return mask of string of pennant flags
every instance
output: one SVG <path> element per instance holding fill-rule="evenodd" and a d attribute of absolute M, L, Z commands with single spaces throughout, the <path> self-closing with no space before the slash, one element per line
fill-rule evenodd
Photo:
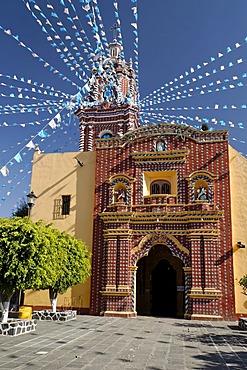
<path fill-rule="evenodd" d="M 181 110 L 223 110 L 242 109 L 247 109 L 247 104 L 237 105 L 231 105 L 223 104 L 225 105 L 219 104 L 215 104 L 212 106 L 195 106 L 171 107 L 156 107 L 152 108 L 149 107 L 145 109 L 145 112 L 152 111 L 162 111 Z"/>
<path fill-rule="evenodd" d="M 134 55 L 134 67 L 136 75 L 136 79 L 138 100 L 140 99 L 139 94 L 139 44 L 138 25 L 138 7 L 137 0 L 131 0 L 131 2 L 133 5 L 131 9 L 133 14 L 134 21 L 132 22 L 131 23 L 132 29 L 134 36 L 134 51 L 133 49 Z"/>
<path fill-rule="evenodd" d="M 33 113 L 37 115 L 37 116 L 42 112 L 49 112 L 47 113 L 52 114 L 57 111 L 59 111 L 57 110 L 62 107 L 57 106 L 56 107 L 52 106 L 48 107 L 47 106 L 45 107 L 40 107 L 28 108 L 28 107 L 17 110 L 8 112 L 1 112 L 0 110 L 0 114 L 8 114 L 8 115 L 24 113 Z M 3 126 L 7 126 L 8 125 L 6 121 L 2 123 Z M 25 110 L 26 108 L 26 112 Z"/>
<path fill-rule="evenodd" d="M 238 110 L 247 109 L 247 105 L 245 104 L 240 105 L 242 106 L 231 105 L 227 105 L 225 104 L 221 106 L 220 104 L 214 104 L 214 106 L 213 107 L 207 106 L 206 107 L 200 106 L 196 107 L 192 106 L 188 107 L 170 107 L 148 108 L 144 111 L 140 111 L 141 116 L 143 113 L 144 115 L 150 112 L 152 114 L 161 114 L 157 112 L 172 111 L 192 111 L 199 110 L 197 111 L 211 110 L 215 111 L 216 110 L 233 110 L 240 109 Z M 225 125 L 229 124 L 230 127 L 239 127 L 239 128 L 244 130 L 245 126 L 243 122 L 239 122 L 235 125 L 232 124 L 231 121 L 226 122 L 225 120 L 218 120 L 214 119 L 214 122 L 223 126 L 227 126 Z M 204 123 L 209 123 L 211 119 L 205 118 L 203 118 Z M 193 121 L 193 118 L 190 120 Z"/>
<path fill-rule="evenodd" d="M 178 77 L 176 77 L 172 80 L 166 83 L 160 88 L 145 96 L 141 101 L 142 105 L 146 101 L 151 99 L 158 93 L 163 89 L 170 86 L 170 91 L 173 91 L 173 89 L 177 89 L 184 86 L 195 82 L 199 79 L 199 80 L 205 77 L 209 77 L 213 74 L 216 74 L 228 69 L 229 68 L 236 66 L 244 62 L 243 58 L 239 58 L 234 61 L 229 61 L 227 65 L 222 65 L 218 68 L 213 68 L 212 70 L 204 72 L 196 78 L 195 76 L 190 79 L 187 77 L 196 73 L 199 69 L 201 74 L 202 70 L 224 57 L 228 54 L 232 53 L 242 47 L 245 47 L 247 43 L 247 37 L 245 37 L 243 42 L 236 42 L 234 46 L 228 46 L 226 49 L 226 53 L 219 52 L 217 56 L 213 57 L 210 57 L 210 60 L 206 62 L 203 62 L 195 67 L 191 67 L 186 71 Z M 185 83 L 181 83 L 177 85 L 177 82 L 184 80 L 186 77 L 187 79 Z"/>
<path fill-rule="evenodd" d="M 11 98 L 26 100 L 35 100 L 35 103 L 31 104 L 28 104 L 24 105 L 23 103 L 17 104 L 13 104 L 12 106 L 8 105 L 3 106 L 3 105 L 0 106 L 0 110 L 2 110 L 3 114 L 5 111 L 9 111 L 13 112 L 18 109 L 23 111 L 24 112 L 26 107 L 27 109 L 32 108 L 41 107 L 50 105 L 53 106 L 57 106 L 62 105 L 66 102 L 65 101 L 64 99 L 58 101 L 56 100 L 34 99 L 36 98 L 21 94 L 16 95 L 14 94 L 10 94 L 8 95 L 0 93 L 0 96 L 5 98 L 7 97 L 13 99 Z"/>
<path fill-rule="evenodd" d="M 119 14 L 119 5 L 117 1 L 115 1 L 113 2 L 114 10 L 114 14 L 116 22 L 116 25 L 117 39 L 120 44 L 122 48 L 121 52 L 121 56 L 124 60 L 125 58 L 124 47 L 123 43 L 123 39 L 121 29 L 121 22 Z"/>
<path fill-rule="evenodd" d="M 64 7 L 63 12 L 66 16 L 66 18 L 70 23 L 68 24 L 72 24 L 71 29 L 71 30 L 74 34 L 74 40 L 76 40 L 81 43 L 80 45 L 83 49 L 86 56 L 90 63 L 91 65 L 92 60 L 93 55 L 94 57 L 94 51 L 90 43 L 83 26 L 77 13 L 76 9 L 71 0 L 67 0 L 66 4 L 65 5 L 65 1 L 61 0 L 60 4 Z M 89 74 L 91 71 L 90 66 L 86 63 L 85 58 L 81 55 L 80 54 L 80 59 L 85 68 L 89 71 Z M 77 56 L 79 56 L 79 52 L 77 48 L 74 44 L 72 40 L 71 42 L 71 46 L 78 52 Z M 76 17 L 71 16 L 69 8 L 65 6 L 68 2 L 68 5 L 72 10 L 75 16 Z M 63 28 L 59 30 L 63 31 L 61 32 L 66 32 L 64 28 Z M 77 28 L 76 21 L 79 23 L 79 28 L 78 26 Z"/>
<path fill-rule="evenodd" d="M 92 61 L 92 58 L 94 54 L 94 51 L 89 40 L 82 24 L 78 15 L 75 7 L 71 1 L 69 0 L 68 0 L 65 5 L 65 1 L 61 0 L 60 3 L 64 8 L 64 14 L 66 14 L 66 19 L 72 24 L 71 29 L 72 31 L 73 29 L 73 35 L 74 33 L 73 39 L 79 42 L 82 49 L 85 54 L 86 58 L 91 65 Z M 91 71 L 90 67 L 83 56 L 78 54 L 79 58 L 86 70 L 90 73 Z M 71 7 L 74 14 L 74 18 L 70 13 L 70 11 L 66 4 Z M 65 37 L 70 37 L 70 41 L 72 38 L 68 35 Z M 62 29 L 63 33 L 66 30 Z M 78 27 L 77 25 L 78 22 Z"/>
<path fill-rule="evenodd" d="M 35 149 L 36 147 L 34 141 L 36 137 L 45 138 L 49 135 L 46 129 L 48 126 L 52 129 L 56 129 L 57 125 L 57 124 L 61 122 L 61 113 L 58 113 L 55 117 L 50 120 L 36 135 L 11 158 L 7 163 L 0 168 L 0 172 L 4 177 L 8 176 L 9 172 L 9 166 L 12 162 L 14 160 L 18 163 L 22 162 L 23 158 L 22 157 L 22 152 L 26 149 Z"/>
<path fill-rule="evenodd" d="M 9 29 L 7 29 L 3 28 L 0 24 L 0 30 L 1 30 L 7 35 L 11 37 L 18 42 L 18 45 L 26 49 L 31 55 L 34 58 L 39 62 L 42 63 L 43 67 L 48 69 L 48 70 L 54 74 L 55 74 L 64 81 L 69 83 L 73 86 L 77 87 L 79 90 L 79 86 L 77 84 L 67 77 L 57 69 L 32 50 L 31 48 L 26 45 L 26 44 L 19 40 L 19 36 L 17 35 L 13 35 L 11 30 Z"/>
<path fill-rule="evenodd" d="M 54 102 L 61 102 L 64 100 L 60 98 L 60 100 L 54 99 L 47 100 L 47 98 L 43 98 L 30 95 L 30 91 L 29 91 L 29 95 L 25 95 L 23 92 L 25 91 L 26 93 L 28 90 L 29 89 L 18 89 L 18 92 L 13 92 L 9 94 L 0 93 L 1 96 L 4 97 L 19 99 L 26 99 L 30 100 L 41 101 L 45 103 Z M 4 86 L 4 85 L 0 83 L 0 86 Z"/>
<path fill-rule="evenodd" d="M 25 119 L 25 122 L 22 121 L 18 123 L 16 122 L 12 122 L 11 120 L 11 123 L 7 122 L 6 121 L 0 124 L 0 128 L 5 127 L 3 128 L 10 127 L 14 127 L 16 126 L 25 128 L 26 126 L 30 126 L 41 125 L 46 122 L 51 120 L 49 119 L 51 118 L 46 118 L 44 119 L 39 120 L 35 121 L 33 120 L 29 122 L 28 123 Z M 17 145 L 20 145 L 18 142 Z"/>
<path fill-rule="evenodd" d="M 85 3 L 87 4 L 81 8 L 87 13 L 86 15 L 87 21 L 88 19 L 88 24 L 91 28 L 92 35 L 96 42 L 96 49 L 94 54 L 105 54 L 108 47 L 108 44 L 105 32 L 102 28 L 104 27 L 99 27 L 96 20 L 98 19 L 101 23 L 101 18 L 99 9 L 96 0 L 95 0 Z M 96 16 L 97 14 L 97 19 Z M 105 49 L 106 46 L 106 51 Z"/>
<path fill-rule="evenodd" d="M 142 116 L 145 117 L 146 116 L 156 118 L 165 118 L 163 119 L 172 118 L 177 118 L 181 119 L 185 121 L 190 121 L 191 126 L 193 122 L 197 122 L 201 124 L 203 123 L 210 124 L 218 125 L 219 124 L 222 126 L 228 126 L 229 128 L 233 128 L 237 127 L 241 129 L 242 129 L 246 128 L 244 127 L 242 122 L 235 123 L 232 121 L 227 121 L 218 119 L 214 117 L 210 119 L 204 117 L 200 117 L 197 115 L 193 117 L 188 115 L 178 115 L 180 116 L 174 115 L 161 113 L 155 112 L 143 112 Z M 246 142 L 241 140 L 238 142 L 244 143 Z M 197 126 L 195 127 L 199 128 L 201 127 Z M 212 128 L 209 129 L 212 130 Z M 142 119 L 145 120 L 144 118 Z"/>
<path fill-rule="evenodd" d="M 71 37 L 68 31 L 55 11 L 52 5 L 48 4 L 47 5 L 48 10 L 50 10 L 50 16 L 57 21 L 56 23 L 59 27 L 61 34 L 65 34 L 65 43 L 63 40 L 58 34 L 55 29 L 52 22 L 48 18 L 42 11 L 40 7 L 33 1 L 31 2 L 34 3 L 32 10 L 30 2 L 26 2 L 27 8 L 35 19 L 41 28 L 42 32 L 46 34 L 47 40 L 54 49 L 59 55 L 61 59 L 65 64 L 69 70 L 74 72 L 74 73 L 78 79 L 85 82 L 88 76 L 85 71 L 81 67 L 81 63 L 83 66 L 84 59 L 74 41 L 70 41 Z M 40 17 L 44 19 L 43 23 L 39 16 L 36 16 L 35 12 L 39 13 Z M 54 33 L 54 37 L 50 36 Z"/>
<path fill-rule="evenodd" d="M 25 80 L 22 76 L 19 80 L 16 76 L 12 76 L 14 77 L 8 75 L 0 74 L 0 78 L 1 77 L 14 82 L 11 83 L 1 82 L 0 85 L 1 86 L 11 89 L 17 89 L 19 93 L 20 92 L 24 92 L 23 91 L 47 96 L 68 98 L 70 96 L 69 95 L 59 90 L 55 90 L 55 88 L 50 86 L 44 86 L 44 84 L 38 85 L 38 83 L 34 81 L 33 84 L 31 79 L 29 80 Z M 29 87 L 24 87 L 20 86 L 20 82 L 22 85 L 24 84 Z"/>
<path fill-rule="evenodd" d="M 11 194 L 13 190 L 15 190 L 31 173 L 31 166 L 33 161 L 31 159 L 24 164 L 23 165 L 23 161 L 17 162 L 18 166 L 24 165 L 17 171 L 15 171 L 15 174 L 2 185 L 0 189 L 0 206 L 4 203 Z M 68 131 L 63 128 L 67 127 L 71 129 L 70 123 L 66 123 L 66 117 L 69 117 L 69 113 L 61 116 L 62 125 L 58 125 L 59 129 L 63 132 L 59 135 L 56 135 L 56 137 L 51 144 L 47 145 L 42 152 L 46 152 L 49 148 L 55 144 L 62 135 L 68 135 Z M 70 144 L 74 141 L 75 143 L 79 133 L 75 132 L 68 137 L 66 141 L 63 141 L 63 144 L 55 149 L 53 149 L 53 152 L 60 152 Z M 22 155 L 25 156 L 29 153 L 23 151 Z M 35 149 L 41 144 L 36 142 Z M 26 194 L 30 191 L 28 189 L 23 191 Z M 50 136 L 54 135 L 57 131 L 53 131 Z M 15 165 L 11 161 L 11 166 Z M 43 140 L 45 139 L 41 139 L 40 142 Z M 14 211 L 14 209 L 11 210 Z"/>
<path fill-rule="evenodd" d="M 38 141 L 34 143 L 35 138 L 30 141 L 11 159 L 8 164 L 10 168 L 14 163 L 21 164 L 23 160 L 23 159 L 27 154 L 26 150 L 29 149 L 28 150 L 37 148 L 40 144 L 48 135 L 42 136 L 39 131 L 39 133 L 35 136 L 41 138 L 39 144 Z M 15 187 L 13 184 L 13 180 L 9 179 L 6 184 L 2 184 L 2 189 L 0 190 L 0 194 L 4 191 L 6 191 L 6 195 L 8 196 L 12 193 L 11 192 Z M 72 139 L 75 140 L 74 136 L 77 135 L 78 137 L 78 133 L 74 132 L 64 143 L 62 146 L 52 151 L 56 152 L 60 151 L 70 143 Z M 64 126 L 69 126 L 69 124 L 64 122 L 65 118 L 65 116 L 69 116 L 69 114 L 65 115 L 61 116 L 61 120 L 59 119 L 59 123 L 63 121 L 63 126 L 58 125 L 56 126 L 61 128 L 59 129 L 65 132 L 62 132 L 67 135 L 69 131 L 65 131 L 64 130 Z M 4 177 L 8 176 L 9 172 L 9 168 L 5 167 L 1 168 L 1 172 Z M 30 160 L 26 166 L 25 164 L 25 171 L 32 164 L 32 160 Z M 12 178 L 14 179 L 18 178 L 18 175 L 15 173 Z M 25 172 L 23 168 L 22 168 L 18 171 L 21 173 Z M 6 196 L 2 197 L 2 201 L 6 201 Z M 54 130 L 49 136 L 53 135 L 55 132 Z M 57 140 L 56 138 L 54 141 L 53 139 L 53 145 Z M 8 185 L 9 185 L 12 184 L 9 190 L 8 189 Z M 51 145 L 51 144 L 46 147 L 47 150 Z M 30 175 L 31 171 L 27 173 Z M 21 183 L 19 182 L 16 184 L 18 185 Z"/>
<path fill-rule="evenodd" d="M 157 90 L 155 95 L 149 100 L 144 100 L 140 103 L 141 107 L 147 107 L 147 106 L 164 102 L 168 102 L 172 100 L 176 100 L 183 99 L 188 97 L 195 96 L 191 93 L 196 92 L 202 94 L 216 92 L 221 90 L 225 90 L 229 88 L 231 89 L 244 86 L 244 83 L 239 79 L 244 79 L 247 77 L 247 73 L 244 73 L 240 76 L 235 75 L 230 78 L 223 79 L 223 81 L 219 80 L 209 82 L 206 84 L 193 88 L 183 89 L 182 92 L 178 91 L 170 95 L 166 95 L 179 88 L 178 84 L 177 86 L 165 90 L 161 89 Z M 185 86 L 191 84 L 190 80 L 186 80 L 185 84 L 179 86 Z M 203 76 L 199 75 L 198 80 L 202 80 Z M 193 82 L 197 81 L 196 78 Z M 242 62 L 244 60 L 241 58 Z M 215 87 L 215 90 L 212 89 Z M 228 85 L 221 85 L 226 84 Z"/>
<path fill-rule="evenodd" d="M 198 117 L 182 116 L 181 114 L 180 116 L 174 115 L 162 115 L 148 114 L 147 112 L 146 116 L 148 117 L 143 118 L 143 121 L 145 125 L 146 125 L 152 122 L 153 123 L 157 122 L 164 123 L 173 123 L 182 124 L 186 126 L 191 126 L 191 120 L 193 123 L 193 127 L 200 129 L 201 127 L 201 123 L 206 122 L 204 118 Z M 242 144 L 246 144 L 246 140 L 240 140 L 234 137 L 230 137 L 230 142 L 233 141 Z M 212 120 L 208 120 L 206 121 L 211 121 L 212 124 L 217 124 L 217 119 L 213 118 Z M 235 125 L 233 122 L 229 121 L 228 123 L 230 127 L 235 127 Z M 210 128 L 210 132 L 214 129 Z M 196 121 L 199 124 L 195 124 Z M 240 150 L 240 154 L 244 154 L 241 152 Z"/>
<path fill-rule="evenodd" d="M 69 67 L 69 71 L 73 71 L 80 81 L 84 82 L 83 86 L 75 82 L 69 77 L 65 75 L 43 58 L 30 47 L 20 40 L 19 36 L 13 34 L 10 29 L 0 28 L 7 35 L 13 38 L 24 48 L 50 72 L 56 75 L 64 81 L 68 82 L 77 89 L 77 93 L 70 100 L 67 93 L 57 90 L 46 85 L 34 82 L 30 79 L 20 78 L 2 74 L 1 77 L 11 80 L 11 83 L 1 82 L 0 87 L 12 90 L 10 94 L 0 93 L 1 98 L 6 97 L 16 99 L 21 99 L 23 103 L 4 106 L 0 107 L 0 114 L 34 113 L 38 114 L 47 111 L 50 115 L 53 112 L 52 107 L 55 111 L 63 105 L 62 109 L 69 111 L 69 116 L 71 116 L 71 112 L 75 107 L 80 105 L 83 99 L 83 95 L 87 93 L 89 89 L 87 82 L 87 73 L 91 70 L 80 50 L 82 50 L 90 64 L 98 51 L 103 54 L 108 53 L 108 43 L 104 29 L 101 14 L 96 0 L 78 0 L 82 4 L 82 8 L 86 13 L 86 17 L 97 47 L 93 47 L 83 28 L 79 29 L 76 25 L 81 24 L 75 8 L 71 0 L 65 1 L 61 0 L 60 3 L 64 8 L 64 13 L 71 26 L 70 28 L 64 24 L 57 12 L 54 9 L 53 5 L 48 2 L 44 11 L 39 4 L 33 0 L 24 2 L 26 7 L 38 23 L 48 42 L 55 50 L 59 55 L 60 59 Z M 23 159 L 31 149 L 35 149 L 39 138 L 40 142 L 45 141 L 52 135 L 49 132 L 48 127 L 52 130 L 52 134 L 56 131 L 57 127 L 61 127 L 60 117 L 61 113 L 57 113 L 55 117 L 51 119 L 31 122 L 21 123 L 16 122 L 11 125 L 7 122 L 0 123 L 0 127 L 15 126 L 15 125 L 24 127 L 28 124 L 41 124 L 45 126 L 40 130 L 31 139 L 26 142 L 20 150 L 0 168 L 1 175 L 5 178 L 9 178 L 10 173 L 10 169 L 15 163 L 19 165 L 23 163 Z M 9 195 L 13 189 L 13 185 L 12 180 L 8 180 L 4 187 Z M 24 99 L 35 100 L 35 104 L 25 104 Z M 123 46 L 122 40 L 121 31 L 118 29 L 118 39 Z M 20 86 L 20 83 L 27 83 L 31 87 Z M 71 8 L 74 13 L 75 17 L 72 18 L 70 12 Z M 74 34 L 73 40 L 71 40 L 71 29 Z M 74 42 L 79 42 L 80 51 Z M 13 174 L 13 178 L 18 178 L 17 174 Z M 72 100 L 75 101 L 74 105 L 70 105 Z M 42 96 L 46 95 L 46 99 L 42 100 Z M 136 17 L 137 10 L 133 9 Z M 114 17 L 118 17 L 117 10 Z M 117 22 L 120 26 L 120 17 Z M 59 26 L 59 32 L 57 32 L 57 26 Z M 53 97 L 58 98 L 54 102 Z M 66 33 L 66 38 L 62 37 Z M 20 173 L 25 172 L 20 169 Z M 132 4 L 136 2 L 131 0 Z M 26 173 L 30 174 L 31 170 Z M 7 190 L 10 185 L 11 189 Z M 139 42 L 136 38 L 135 42 Z M 114 5 L 116 8 L 116 1 Z"/>
<path fill-rule="evenodd" d="M 239 82 L 235 84 L 228 81 L 228 85 L 224 85 L 220 86 L 219 83 L 216 88 L 211 87 L 210 89 L 203 88 L 205 89 L 200 91 L 196 94 L 189 93 L 186 95 L 182 95 L 174 96 L 167 98 L 158 98 L 154 100 L 146 107 L 145 107 L 144 111 L 148 109 L 148 107 L 152 107 L 151 106 L 160 104 L 164 102 L 168 102 L 175 101 L 182 99 L 190 98 L 195 96 L 208 94 L 221 92 L 225 91 L 229 89 L 235 89 L 246 86 L 246 84 Z M 229 105 L 225 104 L 222 107 L 222 109 L 230 109 Z M 246 104 L 242 104 L 240 109 L 245 109 Z M 237 109 L 235 108 L 236 106 L 235 105 L 231 105 L 231 109 Z M 216 104 L 214 109 L 219 109 Z M 172 108 L 166 107 L 167 108 L 164 108 L 168 110 Z M 206 107 L 206 109 L 211 109 L 208 107 Z M 199 89 L 195 89 L 195 91 L 199 90 L 200 88 Z M 196 109 L 192 107 L 191 109 Z M 200 107 L 197 109 L 201 109 Z M 141 111 L 143 110 L 142 108 Z"/>
<path fill-rule="evenodd" d="M 44 82 L 40 83 L 33 79 L 21 76 L 0 73 L 0 98 L 10 100 L 13 104 L 0 104 L 0 129 L 17 127 L 26 128 L 34 125 L 35 133 L 24 140 L 20 140 L 15 146 L 1 150 L 2 155 L 9 156 L 0 166 L 0 177 L 5 181 L 0 187 L 0 206 L 22 182 L 30 176 L 32 160 L 31 155 L 36 148 L 42 146 L 41 153 L 50 148 L 53 152 L 60 152 L 72 143 L 76 143 L 78 139 L 78 122 L 72 113 L 82 105 L 90 88 L 91 69 L 99 56 L 109 57 L 109 44 L 105 27 L 98 0 L 58 0 L 57 5 L 50 1 L 43 2 L 38 0 L 23 0 L 26 9 L 35 20 L 48 45 L 54 50 L 59 62 L 59 68 L 57 68 L 20 39 L 19 35 L 14 35 L 11 29 L 0 26 L 0 30 L 5 35 L 12 38 L 21 47 L 50 74 L 60 79 L 59 83 L 66 82 L 65 88 L 58 88 Z M 218 103 L 204 105 L 186 104 L 176 107 L 175 102 L 201 95 L 220 93 L 246 87 L 246 80 L 247 74 L 243 71 L 229 75 L 233 68 L 244 67 L 247 59 L 233 54 L 243 50 L 247 43 L 247 37 L 224 50 L 208 60 L 190 68 L 141 99 L 139 95 L 139 42 L 138 9 L 137 0 L 128 0 L 129 7 L 131 12 L 131 18 L 128 23 L 132 38 L 132 61 L 136 76 L 140 122 L 144 125 L 168 122 L 184 124 L 200 129 L 202 123 L 225 127 L 236 130 L 242 130 L 246 128 L 246 123 L 212 117 L 201 117 L 207 113 L 240 110 L 247 110 L 247 104 L 224 103 Z M 113 0 L 113 17 L 116 24 L 110 29 L 115 32 L 114 36 L 121 45 L 121 56 L 124 60 L 126 53 L 123 32 L 122 34 L 121 1 Z M 234 136 L 231 141 L 242 144 L 246 144 L 243 134 L 240 139 Z M 66 140 L 59 146 L 58 141 L 66 135 Z"/>
<path fill-rule="evenodd" d="M 49 135 L 46 129 L 49 128 L 55 130 L 57 127 L 61 122 L 61 114 L 63 110 L 67 110 L 71 111 L 73 110 L 75 106 L 73 102 L 78 100 L 78 93 L 71 97 L 70 101 L 66 103 L 66 105 L 62 107 L 58 113 L 56 109 L 56 114 L 49 122 L 44 125 L 42 129 L 38 131 L 36 135 L 24 146 L 7 162 L 0 168 L 0 173 L 5 177 L 9 175 L 9 164 L 10 166 L 13 160 L 14 160 L 18 163 L 22 162 L 22 153 L 26 148 L 31 149 L 35 149 L 35 145 L 34 140 L 37 137 L 43 138 L 43 139 L 49 136 Z M 49 108 L 46 107 L 46 108 L 49 112 Z M 45 108 L 41 108 L 39 109 L 43 109 Z M 30 109 L 32 108 L 27 108 Z"/>

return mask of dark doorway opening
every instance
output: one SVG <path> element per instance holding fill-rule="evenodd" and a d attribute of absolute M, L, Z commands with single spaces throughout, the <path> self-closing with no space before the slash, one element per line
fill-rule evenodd
<path fill-rule="evenodd" d="M 184 279 L 183 262 L 179 257 L 173 256 L 169 248 L 165 245 L 159 244 L 155 244 L 150 250 L 147 256 L 142 257 L 137 263 L 136 288 L 136 310 L 138 315 L 143 315 L 147 316 L 151 315 L 155 316 L 172 317 L 184 317 Z"/>
<path fill-rule="evenodd" d="M 177 311 L 177 285 L 176 272 L 169 262 L 163 258 L 155 267 L 152 272 L 151 297 L 151 314 L 155 316 L 176 317 Z"/>

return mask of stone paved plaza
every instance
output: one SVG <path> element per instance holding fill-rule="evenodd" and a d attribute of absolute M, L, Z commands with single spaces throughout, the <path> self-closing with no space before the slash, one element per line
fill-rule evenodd
<path fill-rule="evenodd" d="M 247 369 L 247 332 L 239 329 L 236 322 L 212 322 L 190 321 L 174 319 L 147 317 L 139 317 L 131 319 L 113 318 L 86 316 L 77 316 L 76 320 L 65 322 L 39 321 L 36 331 L 16 337 L 0 336 L 0 369 L 47 369 L 51 370 L 62 369 L 70 370 L 81 369 L 95 370 L 142 369 L 154 370 L 165 369 Z"/>

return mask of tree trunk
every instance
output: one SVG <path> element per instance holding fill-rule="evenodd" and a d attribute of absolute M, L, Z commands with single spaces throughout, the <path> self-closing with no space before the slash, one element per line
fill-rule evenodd
<path fill-rule="evenodd" d="M 10 300 L 8 301 L 0 302 L 0 306 L 2 313 L 2 323 L 7 323 L 9 310 Z"/>
<path fill-rule="evenodd" d="M 54 298 L 50 299 L 50 300 L 52 308 L 52 313 L 56 313 L 57 298 Z"/>
<path fill-rule="evenodd" d="M 58 292 L 52 288 L 49 288 L 49 295 L 52 308 L 52 313 L 56 313 L 57 300 Z"/>

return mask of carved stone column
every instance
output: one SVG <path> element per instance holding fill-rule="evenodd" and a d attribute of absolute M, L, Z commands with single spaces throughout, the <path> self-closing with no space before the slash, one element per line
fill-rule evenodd
<path fill-rule="evenodd" d="M 131 308 L 132 312 L 136 315 L 137 314 L 136 311 L 136 275 L 138 267 L 136 266 L 129 266 L 129 270 L 131 273 L 131 286 L 132 290 L 131 301 Z"/>
<path fill-rule="evenodd" d="M 82 125 L 81 123 L 80 128 L 80 132 L 79 147 L 79 151 L 85 151 L 85 125 Z"/>
<path fill-rule="evenodd" d="M 185 288 L 184 295 L 185 293 L 184 298 L 185 299 L 184 306 L 184 318 L 190 319 L 191 317 L 191 300 L 189 295 L 191 290 L 192 282 L 192 268 L 190 267 L 183 267 L 184 273 L 184 290 Z"/>

